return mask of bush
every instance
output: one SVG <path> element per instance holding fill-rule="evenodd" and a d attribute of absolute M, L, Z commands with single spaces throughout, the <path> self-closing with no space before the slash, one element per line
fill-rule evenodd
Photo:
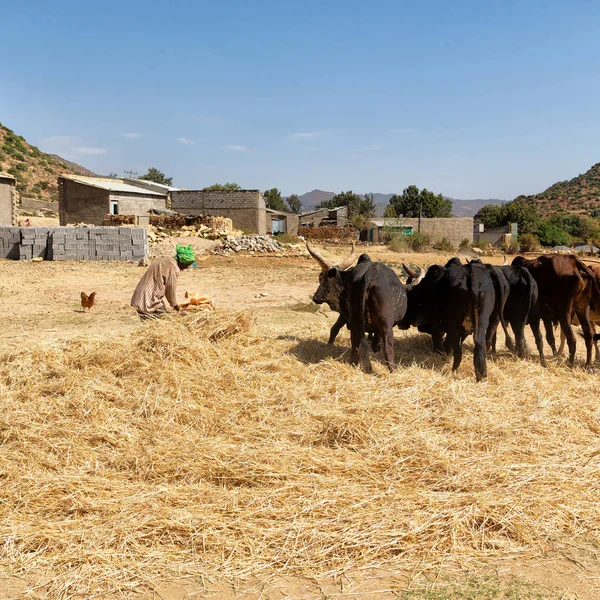
<path fill-rule="evenodd" d="M 501 247 L 502 251 L 506 254 L 515 254 L 519 251 L 519 247 L 518 243 L 515 239 L 511 239 L 510 243 L 502 242 Z"/>
<path fill-rule="evenodd" d="M 454 252 L 455 248 L 452 244 L 448 238 L 444 237 L 432 247 L 436 248 L 435 249 L 445 252 Z"/>
<path fill-rule="evenodd" d="M 429 246 L 430 244 L 430 238 L 422 233 L 415 232 L 412 236 L 403 236 L 399 234 L 393 235 L 389 241 L 388 246 L 392 251 L 399 252 L 413 251 L 417 252 Z"/>
<path fill-rule="evenodd" d="M 274 238 L 278 243 L 287 244 L 296 244 L 300 242 L 299 238 L 294 235 L 286 233 L 280 233 L 276 235 L 275 234 Z"/>
<path fill-rule="evenodd" d="M 468 249 L 471 245 L 471 243 L 468 238 L 463 238 L 458 246 L 459 250 L 464 250 Z"/>
<path fill-rule="evenodd" d="M 534 252 L 540 249 L 540 243 L 538 239 L 535 235 L 531 234 L 523 234 L 519 236 L 520 252 Z"/>

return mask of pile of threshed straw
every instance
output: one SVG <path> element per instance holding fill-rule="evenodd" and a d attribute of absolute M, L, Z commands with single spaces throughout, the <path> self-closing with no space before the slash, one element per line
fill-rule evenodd
<path fill-rule="evenodd" d="M 143 325 L 127 338 L 80 339 L 31 347 L 0 356 L 0 477 L 1 560 L 6 572 L 25 577 L 50 597 L 106 597 L 152 587 L 157 580 L 207 573 L 231 579 L 291 572 L 315 577 L 361 567 L 390 565 L 409 574 L 448 566 L 473 567 L 495 557 L 542 553 L 573 544 L 600 543 L 600 410 L 598 377 L 558 366 L 542 367 L 506 356 L 490 362 L 488 382 L 476 385 L 468 353 L 458 375 L 449 376 L 443 357 L 433 357 L 424 336 L 410 334 L 397 338 L 396 354 L 405 364 L 390 376 L 380 363 L 370 376 L 348 365 L 341 356 L 348 343 L 347 333 L 333 350 L 326 346 L 322 324 L 309 322 L 297 326 L 294 336 L 278 336 L 273 325 L 253 323 L 247 313 L 218 313 Z"/>

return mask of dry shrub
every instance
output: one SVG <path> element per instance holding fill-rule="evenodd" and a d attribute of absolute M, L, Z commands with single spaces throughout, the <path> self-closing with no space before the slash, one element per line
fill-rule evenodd
<path fill-rule="evenodd" d="M 248 314 L 215 313 L 188 320 L 175 319 L 143 325 L 127 338 L 78 339 L 58 344 L 44 344 L 0 355 L 0 475 L 1 562 L 14 574 L 41 583 L 40 591 L 52 597 L 126 596 L 163 578 L 215 574 L 231 578 L 278 573 L 317 575 L 388 564 L 407 572 L 461 565 L 466 568 L 519 553 L 543 553 L 568 544 L 600 544 L 599 466 L 600 386 L 596 376 L 507 357 L 488 362 L 489 381 L 476 385 L 469 352 L 456 376 L 447 375 L 446 359 L 432 354 L 425 336 L 397 333 L 396 356 L 405 363 L 393 375 L 375 360 L 375 375 L 367 375 L 336 358 L 349 344 L 345 330 L 333 350 L 325 344 L 328 332 L 321 318 L 303 314 L 304 326 L 290 325 L 291 335 L 277 336 L 281 328 L 271 323 L 253 324 Z"/>

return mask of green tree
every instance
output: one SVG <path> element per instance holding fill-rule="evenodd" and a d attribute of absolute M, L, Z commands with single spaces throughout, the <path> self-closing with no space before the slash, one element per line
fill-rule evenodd
<path fill-rule="evenodd" d="M 108 178 L 117 179 L 119 178 L 119 175 L 115 172 L 111 172 L 110 174 L 109 172 Z"/>
<path fill-rule="evenodd" d="M 541 221 L 538 226 L 538 237 L 541 243 L 546 246 L 555 246 L 559 245 L 568 246 L 570 243 L 569 235 L 565 230 L 554 224 L 548 221 Z"/>
<path fill-rule="evenodd" d="M 142 180 L 146 180 L 165 185 L 172 186 L 172 178 L 167 178 L 164 173 L 163 173 L 154 167 L 150 167 L 145 175 L 138 177 Z"/>
<path fill-rule="evenodd" d="M 263 194 L 266 203 L 266 207 L 269 209 L 275 210 L 283 212 L 287 212 L 287 208 L 282 198 L 281 193 L 277 188 L 273 188 L 269 190 L 265 190 Z"/>
<path fill-rule="evenodd" d="M 203 189 L 203 191 L 238 191 L 242 189 L 240 185 L 236 183 L 232 183 L 220 184 L 216 183 Z"/>
<path fill-rule="evenodd" d="M 302 204 L 297 194 L 291 194 L 286 200 L 289 207 L 289 211 L 296 214 L 300 214 L 302 210 Z"/>
<path fill-rule="evenodd" d="M 419 217 L 419 215 L 426 218 L 446 218 L 452 216 L 452 201 L 443 197 L 442 194 L 436 194 L 424 188 L 421 191 L 417 186 L 411 185 L 404 189 L 401 195 L 396 194 L 391 197 L 388 204 L 388 214 L 396 213 L 396 216 L 413 217 Z"/>
<path fill-rule="evenodd" d="M 528 233 L 537 234 L 540 223 L 540 217 L 535 206 L 534 205 L 522 200 L 516 199 L 506 205 L 507 217 L 506 223 L 518 222 L 519 233 Z"/>
<path fill-rule="evenodd" d="M 483 223 L 486 229 L 499 227 L 508 223 L 507 204 L 503 203 L 501 204 L 488 204 L 481 207 L 474 217 L 478 222 Z"/>

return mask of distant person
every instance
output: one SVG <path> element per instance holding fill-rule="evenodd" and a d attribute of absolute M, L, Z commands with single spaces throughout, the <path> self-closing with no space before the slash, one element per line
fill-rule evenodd
<path fill-rule="evenodd" d="M 152 262 L 138 283 L 131 300 L 131 304 L 137 311 L 142 320 L 161 318 L 166 314 L 165 298 L 174 310 L 179 312 L 180 308 L 177 302 L 177 280 L 180 272 L 192 266 L 196 267 L 195 258 L 192 246 L 183 246 L 177 245 L 175 257 L 162 258 Z"/>
<path fill-rule="evenodd" d="M 30 219 L 28 217 L 25 222 L 25 226 L 28 227 L 32 226 L 31 225 Z"/>

